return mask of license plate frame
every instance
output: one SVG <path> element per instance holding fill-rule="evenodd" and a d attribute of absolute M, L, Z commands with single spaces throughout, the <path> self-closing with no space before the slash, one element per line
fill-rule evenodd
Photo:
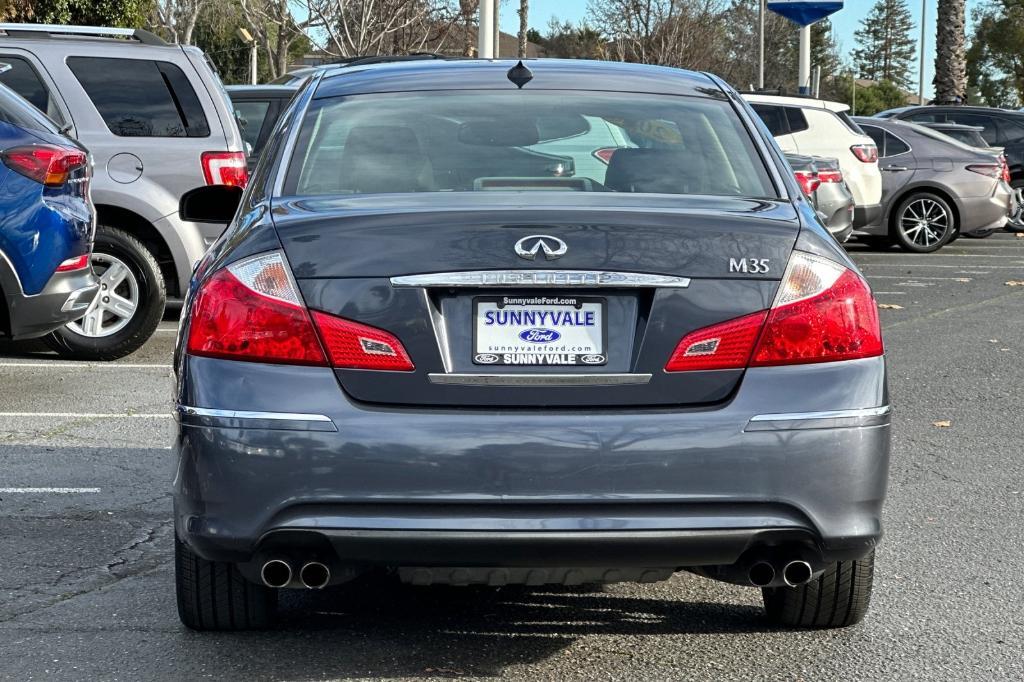
<path fill-rule="evenodd" d="M 606 297 L 529 293 L 473 297 L 471 309 L 472 341 L 471 352 L 473 365 L 510 368 L 517 367 L 538 367 L 542 368 L 561 367 L 572 368 L 605 366 L 608 361 L 608 302 Z M 596 332 L 601 344 L 595 353 L 591 350 L 565 351 L 562 347 L 591 348 L 594 341 L 593 330 L 582 334 L 569 334 L 572 338 L 564 339 L 564 329 L 574 330 L 588 325 L 525 324 L 511 325 L 517 328 L 510 331 L 504 343 L 522 346 L 518 351 L 498 351 L 480 348 L 487 339 L 481 339 L 482 306 L 488 306 L 485 310 L 503 311 L 509 308 L 523 311 L 532 308 L 534 313 L 545 312 L 573 313 L 573 321 L 586 320 L 587 311 L 597 310 Z M 560 336 L 552 342 L 563 341 L 558 350 L 543 345 L 545 341 L 528 341 L 519 335 L 532 330 L 553 331 Z M 506 361 L 511 356 L 514 361 Z"/>

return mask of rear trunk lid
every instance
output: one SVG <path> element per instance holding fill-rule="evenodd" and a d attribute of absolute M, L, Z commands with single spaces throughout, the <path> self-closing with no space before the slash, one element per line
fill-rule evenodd
<path fill-rule="evenodd" d="M 648 196 L 637 202 L 593 193 L 584 205 L 541 193 L 482 192 L 477 194 L 390 195 L 276 200 L 273 217 L 296 280 L 309 307 L 385 330 L 399 337 L 417 368 L 412 372 L 337 370 L 338 381 L 350 397 L 368 403 L 470 407 L 521 406 L 657 406 L 713 404 L 727 399 L 738 384 L 743 370 L 666 373 L 664 367 L 680 339 L 689 332 L 770 307 L 800 229 L 795 209 L 788 203 L 768 200 Z"/>

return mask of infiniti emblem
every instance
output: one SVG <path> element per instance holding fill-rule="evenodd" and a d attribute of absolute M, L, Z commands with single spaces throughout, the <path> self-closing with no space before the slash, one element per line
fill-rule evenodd
<path fill-rule="evenodd" d="M 557 259 L 566 254 L 568 248 L 565 242 L 558 238 L 546 235 L 531 235 L 518 240 L 515 245 L 515 253 L 526 260 L 535 260 L 539 251 L 543 250 L 546 260 L 553 260 Z"/>

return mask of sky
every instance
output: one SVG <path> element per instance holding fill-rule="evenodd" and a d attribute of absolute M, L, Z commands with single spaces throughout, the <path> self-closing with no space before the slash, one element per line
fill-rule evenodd
<path fill-rule="evenodd" d="M 587 0 L 530 0 L 529 26 L 544 33 L 551 16 L 578 23 L 586 17 Z M 868 14 L 875 0 L 845 0 L 844 9 L 831 17 L 844 57 L 855 48 L 854 32 L 860 27 L 860 21 Z M 926 41 L 925 88 L 927 97 L 932 95 L 931 79 L 934 75 L 935 41 L 935 20 L 937 0 L 926 0 Z M 503 32 L 518 34 L 519 21 L 517 11 L 519 4 L 516 0 L 506 0 L 501 6 L 501 24 Z M 915 38 L 920 36 L 921 0 L 908 0 L 916 26 Z M 968 26 L 973 8 L 983 4 L 985 0 L 967 0 Z M 915 59 L 914 73 L 918 70 Z"/>

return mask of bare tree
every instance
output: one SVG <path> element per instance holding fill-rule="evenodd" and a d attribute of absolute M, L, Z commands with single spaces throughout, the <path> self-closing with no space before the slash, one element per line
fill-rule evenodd
<path fill-rule="evenodd" d="M 518 57 L 521 59 L 527 57 L 527 46 L 528 40 L 527 36 L 528 26 L 529 0 L 520 0 L 520 7 L 518 11 L 519 19 L 518 48 Z"/>
<path fill-rule="evenodd" d="M 320 47 L 326 52 L 342 57 L 391 53 L 398 54 L 425 49 L 440 50 L 450 31 L 460 17 L 465 21 L 467 14 L 466 4 L 447 0 L 307 0 L 305 4 L 310 18 L 327 38 Z"/>
<path fill-rule="evenodd" d="M 476 43 L 473 28 L 479 7 L 479 0 L 459 0 L 459 11 L 463 26 L 463 56 L 470 57 L 475 56 Z"/>
<path fill-rule="evenodd" d="M 319 26 L 320 18 L 309 12 L 309 3 L 296 0 L 238 0 L 250 32 L 268 58 L 272 78 L 279 76 L 287 71 L 289 50 L 293 43 L 309 31 Z M 296 20 L 295 15 L 307 17 L 301 21 Z"/>
<path fill-rule="evenodd" d="M 935 99 L 937 103 L 965 102 L 967 85 L 965 0 L 939 0 L 937 18 L 936 71 L 933 83 L 935 87 Z"/>
<path fill-rule="evenodd" d="M 194 30 L 201 11 L 207 0 L 154 0 L 149 22 L 150 28 L 161 29 L 168 34 L 173 42 L 183 44 L 191 44 Z"/>

